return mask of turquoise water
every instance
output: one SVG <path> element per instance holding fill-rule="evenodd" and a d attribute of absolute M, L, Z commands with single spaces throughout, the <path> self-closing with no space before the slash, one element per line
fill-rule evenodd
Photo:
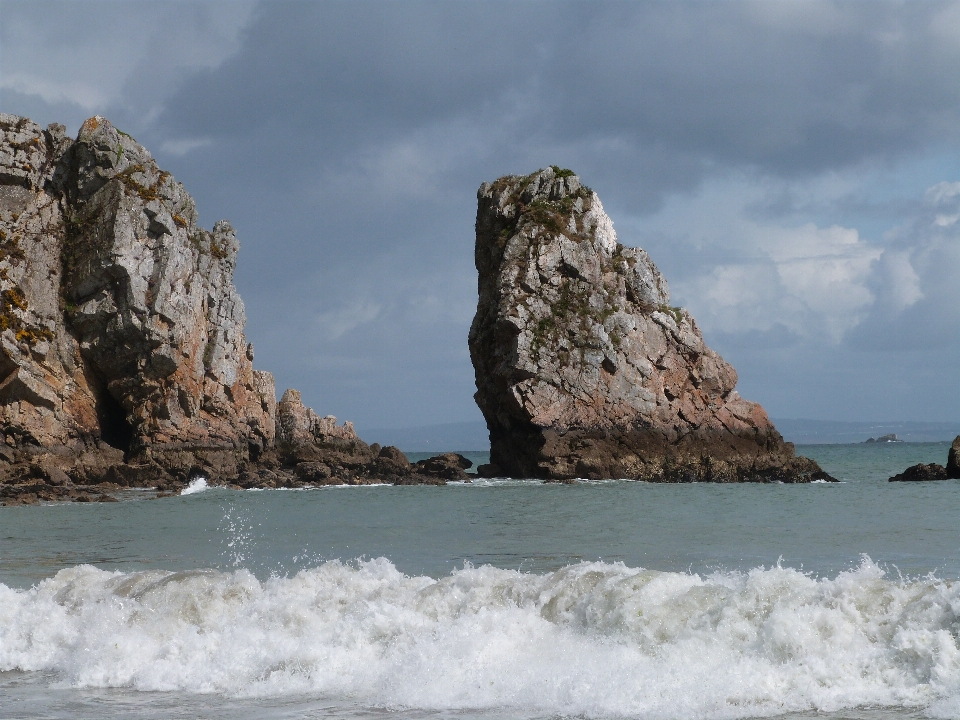
<path fill-rule="evenodd" d="M 123 502 L 0 509 L 0 717 L 219 717 L 556 717 L 729 718 L 827 713 L 832 717 L 960 717 L 960 483 L 888 483 L 886 478 L 917 462 L 945 462 L 948 443 L 881 445 L 804 446 L 797 450 L 814 458 L 842 483 L 802 485 L 658 485 L 617 481 L 548 486 L 532 481 L 481 481 L 437 487 L 338 487 L 299 491 L 234 491 L 215 489 L 160 501 L 132 491 Z"/>

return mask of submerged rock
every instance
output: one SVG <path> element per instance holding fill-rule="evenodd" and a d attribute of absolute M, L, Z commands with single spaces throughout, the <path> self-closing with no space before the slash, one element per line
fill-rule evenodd
<path fill-rule="evenodd" d="M 476 399 L 489 427 L 492 462 L 479 468 L 480 474 L 550 479 L 587 478 L 630 478 L 669 482 L 747 480 L 797 482 L 831 478 L 812 460 L 795 456 L 793 446 L 784 442 L 761 406 L 738 397 L 736 371 L 704 343 L 695 319 L 684 309 L 671 306 L 667 282 L 644 250 L 621 245 L 598 197 L 570 171 L 552 167 L 527 176 L 509 176 L 482 185 L 478 193 L 475 258 L 479 276 L 479 302 L 468 340 L 477 383 Z"/>
<path fill-rule="evenodd" d="M 344 481 L 386 477 L 375 450 L 357 438 L 350 423 L 341 426 L 304 408 L 296 391 L 288 391 L 278 407 L 272 374 L 253 369 L 254 350 L 244 336 L 245 310 L 233 282 L 239 244 L 229 223 L 221 220 L 209 231 L 199 227 L 194 200 L 168 172 L 161 170 L 146 149 L 99 115 L 84 122 L 75 141 L 67 138 L 61 124 L 44 129 L 26 118 L 0 113 L 0 432 L 0 502 L 87 497 L 76 488 L 106 483 L 116 486 L 154 486 L 174 490 L 200 474 L 213 483 L 238 482 L 242 476 L 249 486 L 311 482 L 324 473 L 320 468 L 297 470 L 303 463 L 326 464 L 332 476 Z M 407 468 L 405 482 L 427 477 L 424 472 Z"/>

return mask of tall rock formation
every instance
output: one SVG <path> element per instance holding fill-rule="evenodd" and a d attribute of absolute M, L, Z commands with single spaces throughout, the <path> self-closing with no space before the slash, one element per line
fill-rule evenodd
<path fill-rule="evenodd" d="M 621 245 L 597 195 L 569 171 L 551 167 L 528 176 L 510 176 L 482 185 L 478 193 L 475 260 L 479 275 L 479 303 L 468 339 L 478 387 L 475 397 L 491 433 L 491 466 L 480 469 L 487 474 L 554 479 L 586 478 L 631 478 L 661 481 L 727 481 L 774 480 L 793 482 L 829 477 L 811 460 L 795 457 L 792 444 L 785 443 L 760 405 L 744 400 L 736 393 L 737 373 L 704 343 L 696 322 L 685 309 L 670 306 L 667 283 L 645 251 Z"/>
<path fill-rule="evenodd" d="M 100 116 L 84 122 L 76 142 L 65 139 L 61 126 L 44 129 L 23 118 L 0 114 L 0 230 L 4 252 L 0 265 L 0 377 L 0 412 L 9 447 L 26 453 L 60 447 L 67 456 L 102 442 L 123 452 L 131 464 L 152 464 L 177 473 L 196 466 L 226 475 L 273 443 L 275 394 L 272 376 L 252 370 L 253 349 L 244 339 L 245 309 L 232 283 L 238 246 L 231 226 L 221 220 L 210 233 L 198 227 L 194 203 L 181 184 L 159 169 L 148 151 Z"/>
<path fill-rule="evenodd" d="M 277 443 L 278 410 L 273 375 L 253 369 L 253 348 L 244 337 L 245 312 L 232 280 L 239 246 L 230 224 L 220 220 L 210 232 L 198 226 L 194 200 L 136 141 L 100 116 L 85 121 L 75 142 L 56 123 L 45 129 L 25 118 L 0 113 L 0 500 L 70 496 L 64 487 L 93 484 L 174 486 L 198 474 L 218 482 L 237 482 L 243 475 L 246 486 L 300 485 L 304 475 L 332 482 L 432 481 L 427 470 L 410 465 L 398 450 L 363 444 L 349 423 L 340 427 L 332 417 L 320 418 L 300 403 L 298 392 L 289 391 L 279 409 L 281 443 Z M 318 476 L 317 462 L 328 470 Z"/>

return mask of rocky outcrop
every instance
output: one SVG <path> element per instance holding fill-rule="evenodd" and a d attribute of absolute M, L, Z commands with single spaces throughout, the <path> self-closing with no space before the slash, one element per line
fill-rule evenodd
<path fill-rule="evenodd" d="M 947 463 L 945 467 L 935 463 L 914 465 L 908 468 L 901 473 L 889 478 L 889 482 L 902 481 L 925 481 L 955 479 L 960 479 L 960 435 L 953 442 L 948 452 Z"/>
<path fill-rule="evenodd" d="M 948 480 L 948 474 L 944 467 L 936 463 L 926 464 L 921 463 L 910 467 L 901 473 L 889 478 L 890 482 L 931 481 Z"/>
<path fill-rule="evenodd" d="M 571 172 L 554 167 L 524 177 L 510 176 L 482 185 L 478 193 L 475 258 L 479 276 L 479 302 L 468 340 L 477 383 L 476 399 L 489 427 L 492 463 L 480 468 L 481 474 L 550 479 L 589 478 L 631 478 L 658 481 L 770 481 L 799 482 L 830 478 L 811 460 L 795 456 L 759 405 L 738 397 L 736 371 L 705 344 L 694 318 L 684 309 L 670 306 L 668 284 L 644 250 L 621 245 L 597 195 Z"/>
<path fill-rule="evenodd" d="M 948 452 L 947 464 L 945 470 L 948 478 L 955 479 L 960 479 L 960 436 L 957 436 L 953 442 Z"/>
<path fill-rule="evenodd" d="M 472 467 L 473 463 L 462 455 L 455 453 L 442 453 L 442 454 L 417 462 L 414 467 L 415 473 L 446 480 L 466 481 L 469 477 L 465 471 Z"/>
<path fill-rule="evenodd" d="M 0 499 L 86 496 L 75 488 L 96 485 L 173 487 L 199 474 L 214 482 L 233 482 L 263 471 L 273 474 L 262 484 L 302 482 L 301 462 L 349 464 L 354 477 L 384 476 L 378 452 L 358 439 L 351 425 L 337 426 L 335 418 L 321 418 L 303 406 L 294 390 L 278 406 L 272 374 L 253 369 L 254 351 L 244 336 L 245 311 L 233 282 L 239 245 L 230 224 L 220 220 L 209 232 L 198 225 L 194 200 L 168 172 L 161 170 L 145 148 L 100 116 L 86 121 L 73 141 L 59 124 L 44 129 L 25 118 L 0 113 L 0 432 Z M 401 475 L 407 480 L 423 476 L 411 468 Z"/>

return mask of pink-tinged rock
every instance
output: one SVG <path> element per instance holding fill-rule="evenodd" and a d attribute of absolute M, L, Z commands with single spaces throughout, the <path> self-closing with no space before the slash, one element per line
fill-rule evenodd
<path fill-rule="evenodd" d="M 481 473 L 537 478 L 630 478 L 669 481 L 705 480 L 718 481 L 771 480 L 794 482 L 828 477 L 812 460 L 794 457 L 793 446 L 784 442 L 761 406 L 738 397 L 736 371 L 705 344 L 695 320 L 683 308 L 671 307 L 667 282 L 644 250 L 621 245 L 597 195 L 569 171 L 548 168 L 524 177 L 510 176 L 482 185 L 478 193 L 475 259 L 479 275 L 479 300 L 469 339 L 477 386 L 476 399 L 490 429 L 491 463 Z"/>
<path fill-rule="evenodd" d="M 178 490 L 192 475 L 245 487 L 296 487 L 320 479 L 326 482 L 444 482 L 450 471 L 446 464 L 413 469 L 399 450 L 369 446 L 357 437 L 351 424 L 320 416 L 304 406 L 297 391 L 287 391 L 278 407 L 273 375 L 253 369 L 254 351 L 244 335 L 245 309 L 232 281 L 240 245 L 230 224 L 222 219 L 209 230 L 199 227 L 193 199 L 169 173 L 160 169 L 148 151 L 101 116 L 88 119 L 72 142 L 59 124 L 44 129 L 25 118 L 0 113 L 0 503 L 72 498 L 86 484 L 155 486 L 164 492 Z M 36 489 L 38 468 L 56 483 Z"/>

